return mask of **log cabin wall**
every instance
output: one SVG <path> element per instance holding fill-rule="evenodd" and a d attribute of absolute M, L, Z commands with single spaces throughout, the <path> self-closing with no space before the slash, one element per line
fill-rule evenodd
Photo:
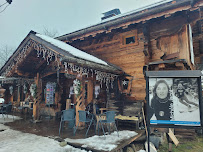
<path fill-rule="evenodd" d="M 142 27 L 138 25 L 133 25 L 127 29 L 121 29 L 113 30 L 112 32 L 103 34 L 105 33 L 100 34 L 95 37 L 90 37 L 86 38 L 82 41 L 77 40 L 72 42 L 71 45 L 72 45 L 86 52 L 96 56 L 108 62 L 118 66 L 122 68 L 126 73 L 134 77 L 132 84 L 131 92 L 132 92 L 131 96 L 137 98 L 135 99 L 141 100 L 145 98 L 145 81 L 143 73 L 143 67 L 145 64 L 144 59 L 145 61 L 145 57 L 143 53 L 144 45 Z M 124 39 L 127 35 L 131 36 L 135 35 L 135 43 L 126 45 L 124 43 Z"/>
<path fill-rule="evenodd" d="M 203 65 L 202 67 L 203 63 L 203 8 L 201 8 L 200 11 L 200 19 L 192 25 L 193 37 L 193 44 L 195 57 L 195 61 L 197 65 L 197 69 L 199 69 L 203 70 Z"/>
<path fill-rule="evenodd" d="M 199 10 L 190 12 L 186 11 L 181 11 L 170 15 L 166 15 L 161 17 L 152 19 L 138 24 L 132 24 L 126 27 L 115 29 L 110 32 L 102 33 L 98 34 L 94 37 L 90 36 L 86 37 L 82 40 L 76 39 L 78 40 L 70 41 L 68 42 L 69 44 L 90 54 L 91 54 L 120 67 L 121 67 L 124 72 L 134 77 L 132 83 L 131 96 L 137 100 L 145 100 L 145 89 L 146 85 L 143 73 L 143 66 L 150 62 L 159 61 L 163 61 L 162 57 L 172 55 L 172 57 L 167 59 L 185 59 L 192 70 L 195 66 L 191 63 L 189 38 L 188 25 L 194 23 L 199 17 Z M 132 36 L 135 35 L 135 43 L 126 45 L 124 39 L 128 36 Z M 180 70 L 179 67 L 169 67 L 168 70 Z"/>
<path fill-rule="evenodd" d="M 150 29 L 150 50 L 152 55 L 150 60 L 151 62 L 158 61 L 162 61 L 162 57 L 171 55 L 171 58 L 168 59 L 176 59 L 174 58 L 181 59 L 185 59 L 192 70 L 193 68 L 194 70 L 194 66 L 191 62 L 190 46 L 189 41 L 189 27 L 188 25 L 192 23 L 189 18 L 187 12 L 178 12 L 169 17 L 164 18 L 156 20 L 156 22 L 151 22 Z M 194 12 L 194 15 L 197 15 L 197 12 Z"/>

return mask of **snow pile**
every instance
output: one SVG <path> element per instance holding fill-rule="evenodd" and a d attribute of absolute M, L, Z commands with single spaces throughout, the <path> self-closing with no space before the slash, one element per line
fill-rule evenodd
<path fill-rule="evenodd" d="M 33 134 L 25 133 L 21 133 L 23 132 L 13 130 L 6 126 L 2 124 L 0 124 L 0 152 L 43 152 L 86 152 L 86 151 L 78 149 L 75 148 L 68 145 L 64 147 L 61 147 L 58 142 L 53 139 L 51 139 L 47 137 L 38 136 Z"/>
<path fill-rule="evenodd" d="M 137 133 L 133 131 L 125 130 L 123 131 L 119 131 L 119 138 L 116 131 L 109 135 L 98 136 L 96 134 L 95 136 L 84 139 L 72 139 L 66 138 L 65 141 L 71 143 L 76 143 L 83 144 L 82 148 L 83 147 L 90 147 L 99 150 L 110 151 L 115 148 L 117 147 L 117 145 L 121 143 L 121 142 L 134 136 L 138 134 Z"/>
<path fill-rule="evenodd" d="M 13 122 L 13 121 L 21 119 L 20 117 L 11 115 L 4 115 L 0 114 L 0 123 L 2 123 Z"/>
<path fill-rule="evenodd" d="M 45 137 L 39 136 L 33 134 L 20 132 L 20 131 L 13 130 L 1 123 L 16 121 L 14 120 L 20 119 L 22 118 L 15 116 L 14 115 L 14 119 L 12 115 L 5 116 L 5 121 L 1 114 L 0 117 L 0 152 L 10 152 L 8 151 L 16 152 L 28 152 L 26 151 L 33 152 L 42 152 L 40 151 L 47 152 L 85 152 L 87 151 L 83 150 L 67 145 L 63 147 L 60 146 L 58 141 L 57 141 L 52 138 Z M 99 150 L 102 150 L 109 151 L 117 147 L 117 145 L 124 141 L 125 140 L 137 135 L 137 133 L 133 131 L 130 131 L 126 130 L 124 131 L 119 131 L 119 136 L 118 138 L 117 132 L 113 132 L 112 134 L 104 136 L 98 136 L 96 135 L 92 137 L 84 139 L 70 139 L 68 138 L 64 141 L 78 143 L 82 144 L 84 148 L 88 146 L 89 147 Z M 138 152 L 144 152 L 142 150 Z"/>
<path fill-rule="evenodd" d="M 88 152 L 86 150 L 82 150 L 77 148 L 75 148 L 69 145 L 67 145 L 66 147 L 65 145 L 66 152 Z M 91 152 L 90 150 L 89 152 Z"/>
<path fill-rule="evenodd" d="M 137 152 L 147 152 L 144 150 L 140 150 Z"/>

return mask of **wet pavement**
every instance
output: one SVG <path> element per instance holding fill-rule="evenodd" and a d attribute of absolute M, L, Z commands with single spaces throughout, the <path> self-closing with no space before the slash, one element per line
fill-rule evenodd
<path fill-rule="evenodd" d="M 21 117 L 22 119 L 14 121 L 14 122 L 5 123 L 5 125 L 12 127 L 10 128 L 12 129 L 24 132 L 25 133 L 30 133 L 46 137 L 55 138 L 59 137 L 59 132 L 60 120 L 55 120 L 54 118 L 50 119 L 47 119 L 45 116 L 41 118 L 42 119 L 38 122 L 33 122 L 32 116 L 27 114 L 15 113 L 14 115 Z M 73 133 L 73 129 L 69 128 L 69 126 L 67 122 L 64 125 L 62 132 L 61 130 L 61 135 L 59 140 L 62 139 L 69 138 L 74 139 L 78 139 L 85 138 L 85 135 L 87 128 L 78 128 L 76 133 L 74 137 Z M 95 132 L 94 125 L 91 125 L 87 138 L 95 135 Z M 119 127 L 119 130 L 122 130 L 127 129 L 127 128 L 123 128 Z M 102 135 L 102 129 L 100 132 L 100 135 Z M 133 130 L 132 128 L 130 129 L 128 127 L 128 131 L 129 130 Z"/>
<path fill-rule="evenodd" d="M 59 133 L 60 120 L 55 120 L 54 118 L 50 119 L 46 118 L 47 117 L 42 117 L 40 121 L 36 122 L 33 122 L 32 116 L 23 114 L 15 113 L 14 115 L 21 117 L 22 119 L 14 121 L 14 122 L 5 123 L 5 125 L 9 126 L 12 129 L 24 132 L 25 133 L 30 133 L 42 136 L 48 137 L 52 137 L 54 138 L 59 136 Z M 76 133 L 74 137 L 73 133 L 73 129 L 71 128 L 69 128 L 67 121 L 64 125 L 63 129 L 61 132 L 61 136 L 60 136 L 63 140 L 65 138 L 69 138 L 76 139 L 85 138 L 85 135 L 87 128 L 83 128 L 83 129 L 78 128 Z M 96 135 L 95 134 L 94 125 L 92 125 L 88 133 L 88 137 Z M 102 133 L 101 131 L 100 135 Z"/>

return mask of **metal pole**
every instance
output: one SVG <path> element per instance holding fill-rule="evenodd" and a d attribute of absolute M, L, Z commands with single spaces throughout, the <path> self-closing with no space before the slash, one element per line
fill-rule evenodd
<path fill-rule="evenodd" d="M 146 118 L 147 122 L 147 134 L 146 132 L 147 136 L 147 142 L 148 146 L 147 149 L 148 147 L 148 152 L 150 152 L 150 140 L 149 142 L 150 138 L 150 121 L 148 115 L 147 116 L 147 120 Z M 149 77 L 145 77 L 146 79 L 146 96 L 147 108 L 147 112 L 149 112 Z"/>

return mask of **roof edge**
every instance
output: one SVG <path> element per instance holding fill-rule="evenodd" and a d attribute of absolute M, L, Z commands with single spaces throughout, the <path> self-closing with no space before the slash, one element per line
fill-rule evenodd
<path fill-rule="evenodd" d="M 121 24 L 126 21 L 133 20 L 131 19 L 135 20 L 151 15 L 149 14 L 154 14 L 158 13 L 178 7 L 185 5 L 190 5 L 191 7 L 196 3 L 197 3 L 202 0 L 195 0 L 197 1 L 191 0 L 176 0 L 174 4 L 174 1 L 171 1 L 149 8 L 128 14 L 129 13 L 123 13 L 127 15 L 121 16 L 116 18 L 116 17 L 110 20 L 93 25 L 90 26 L 64 35 L 55 38 L 62 41 L 66 41 L 67 40 L 78 36 L 87 33 L 95 32 L 101 30 L 105 31 L 110 27 L 112 26 Z M 132 12 L 131 10 L 130 12 Z M 169 4 L 171 5 L 168 5 Z M 145 11 L 146 10 L 148 11 Z"/>

